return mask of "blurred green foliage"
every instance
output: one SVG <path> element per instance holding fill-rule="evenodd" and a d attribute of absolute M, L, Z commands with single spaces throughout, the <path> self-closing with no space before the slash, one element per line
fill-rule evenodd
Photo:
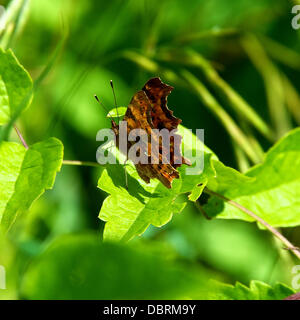
<path fill-rule="evenodd" d="M 299 73 L 300 69 L 299 32 L 291 28 L 291 8 L 294 2 L 282 0 L 235 0 L 229 1 L 131 0 L 95 1 L 73 0 L 12 1 L 15 6 L 14 27 L 2 39 L 1 46 L 12 48 L 19 60 L 35 81 L 43 79 L 35 88 L 33 104 L 22 115 L 17 124 L 30 145 L 53 135 L 63 141 L 66 159 L 94 161 L 98 144 L 95 139 L 98 129 L 111 126 L 105 112 L 93 99 L 96 93 L 109 110 L 114 106 L 109 80 L 113 79 L 119 105 L 126 106 L 132 96 L 149 77 L 158 76 L 175 87 L 169 98 L 169 106 L 181 120 L 186 128 L 205 128 L 205 144 L 215 152 L 223 163 L 242 171 L 261 160 L 262 155 L 282 134 L 300 124 Z M 249 286 L 250 280 L 260 280 L 270 284 L 280 281 L 290 285 L 293 260 L 267 232 L 257 229 L 254 224 L 240 221 L 205 220 L 193 205 L 189 205 L 168 224 L 159 229 L 150 227 L 142 237 L 131 242 L 128 248 L 107 244 L 98 248 L 95 243 L 100 242 L 104 223 L 97 218 L 106 193 L 96 188 L 101 168 L 63 166 L 55 181 L 55 188 L 36 201 L 29 212 L 20 217 L 6 238 L 1 239 L 0 264 L 7 268 L 7 290 L 0 290 L 0 298 L 179 298 L 197 297 L 194 286 L 183 296 L 177 289 L 186 290 L 186 282 L 194 281 L 201 287 L 202 279 L 208 275 L 228 283 L 241 282 Z M 291 227 L 284 232 L 296 245 L 300 243 L 299 229 Z M 162 273 L 158 283 L 154 281 L 156 273 Z M 10 139 L 17 141 L 17 137 L 12 131 Z M 88 287 L 80 289 L 85 278 Z M 94 280 L 102 291 L 92 286 Z M 1 5 L 8 6 L 9 1 L 1 1 Z M 96 268 L 98 259 L 101 263 L 101 269 Z M 130 292 L 123 289 L 132 286 Z M 149 269 L 147 263 L 156 269 Z"/>

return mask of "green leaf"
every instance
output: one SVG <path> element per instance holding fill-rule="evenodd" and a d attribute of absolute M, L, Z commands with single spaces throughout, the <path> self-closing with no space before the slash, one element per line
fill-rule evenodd
<path fill-rule="evenodd" d="M 10 117 L 9 99 L 5 84 L 0 75 L 0 125 L 9 121 Z"/>
<path fill-rule="evenodd" d="M 172 219 L 172 214 L 181 212 L 188 200 L 187 197 L 182 197 L 181 194 L 190 193 L 190 200 L 196 200 L 200 195 L 209 178 L 216 174 L 211 164 L 211 158 L 215 157 L 209 149 L 205 148 L 199 140 L 198 148 L 202 149 L 204 153 L 204 169 L 202 173 L 197 175 L 187 175 L 185 169 L 185 165 L 179 168 L 180 175 L 180 179 L 174 179 L 171 189 L 168 189 L 156 180 L 152 180 L 150 184 L 146 184 L 138 175 L 133 165 L 129 163 L 126 167 L 128 175 L 128 191 L 126 188 L 124 170 L 121 165 L 110 165 L 103 171 L 98 183 L 98 187 L 110 194 L 104 201 L 99 216 L 101 220 L 106 221 L 104 232 L 104 240 L 127 241 L 138 235 L 141 235 L 148 227 L 151 224 L 157 227 L 161 227 Z M 181 132 L 185 130 L 185 136 L 189 135 L 191 139 L 187 139 L 191 144 L 185 144 L 183 148 L 188 149 L 192 147 L 192 141 L 197 138 L 188 130 L 181 128 Z"/>
<path fill-rule="evenodd" d="M 19 214 L 29 209 L 34 200 L 38 198 L 45 190 L 53 187 L 56 174 L 60 169 L 63 157 L 63 145 L 57 138 L 49 138 L 48 140 L 35 144 L 27 150 L 20 144 L 9 142 L 2 142 L 0 146 L 0 225 L 5 231 L 9 229 Z"/>
<path fill-rule="evenodd" d="M 20 112 L 29 104 L 30 100 L 27 100 L 29 95 L 31 94 L 32 86 L 32 81 L 27 71 L 20 64 L 16 58 L 11 50 L 4 51 L 4 50 L 0 48 L 0 125 L 7 123 L 11 117 Z M 18 109 L 22 108 L 22 110 Z"/>
<path fill-rule="evenodd" d="M 254 280 L 250 282 L 250 286 L 248 287 L 238 282 L 234 285 L 235 286 L 215 281 L 212 281 L 213 285 L 213 289 L 206 295 L 206 299 L 213 300 L 281 300 L 296 292 L 284 284 L 280 283 L 276 283 L 273 287 L 263 282 Z"/>
<path fill-rule="evenodd" d="M 188 273 L 180 264 L 168 259 L 163 255 L 155 255 L 140 249 L 134 249 L 128 246 L 100 242 L 97 234 L 78 234 L 76 235 L 65 235 L 55 240 L 48 249 L 34 260 L 23 277 L 24 281 L 21 286 L 21 297 L 27 299 L 158 299 L 172 299 L 189 298 L 207 283 L 205 270 L 190 268 Z"/>
<path fill-rule="evenodd" d="M 273 226 L 278 227 L 288 227 L 295 226 L 300 224 L 300 140 L 300 127 L 289 133 L 267 152 L 263 163 L 252 168 L 244 175 L 219 163 L 214 163 L 217 174 L 215 179 L 209 179 L 208 188 L 225 196 L 230 199 L 235 201 L 252 211 Z M 204 209 L 209 215 L 227 219 L 240 219 L 248 221 L 253 221 L 253 219 L 239 210 L 220 200 L 215 197 L 211 197 Z"/>
<path fill-rule="evenodd" d="M 111 109 L 107 115 L 107 117 L 120 117 L 124 116 L 127 110 L 127 107 L 116 107 L 118 108 L 113 108 L 112 111 Z"/>

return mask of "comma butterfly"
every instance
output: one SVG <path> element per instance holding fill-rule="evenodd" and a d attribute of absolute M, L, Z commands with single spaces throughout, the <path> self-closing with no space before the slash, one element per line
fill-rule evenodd
<path fill-rule="evenodd" d="M 141 163 L 135 163 L 136 170 L 141 178 L 148 184 L 152 178 L 157 178 L 166 188 L 171 188 L 173 179 L 179 179 L 179 173 L 176 168 L 184 164 L 191 165 L 190 161 L 182 156 L 180 148 L 182 136 L 173 133 L 170 137 L 169 149 L 169 162 L 162 161 L 163 157 L 163 146 L 159 137 L 159 161 L 156 163 L 151 163 L 151 141 L 150 137 L 152 129 L 166 129 L 170 132 L 177 131 L 177 127 L 181 123 L 181 119 L 175 117 L 172 112 L 167 106 L 167 97 L 174 88 L 162 82 L 159 77 L 150 79 L 143 88 L 134 95 L 128 107 L 123 120 L 127 122 L 127 135 L 134 129 L 141 129 L 145 130 L 148 136 L 148 155 L 149 161 L 147 164 Z M 113 120 L 111 120 L 113 130 L 116 136 L 117 145 L 118 147 L 120 134 L 119 125 Z M 136 142 L 128 142 L 130 147 Z"/>

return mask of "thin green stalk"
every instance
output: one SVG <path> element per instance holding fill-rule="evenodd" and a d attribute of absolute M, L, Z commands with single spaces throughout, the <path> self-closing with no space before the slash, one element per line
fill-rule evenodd
<path fill-rule="evenodd" d="M 21 5 L 14 22 L 13 25 L 10 35 L 7 40 L 6 48 L 11 48 L 16 37 L 21 31 L 23 26 L 24 26 L 28 10 L 29 6 L 29 0 L 24 0 Z"/>
<path fill-rule="evenodd" d="M 204 105 L 213 112 L 226 129 L 232 138 L 255 164 L 260 162 L 260 158 L 253 149 L 253 148 L 246 135 L 243 133 L 230 116 L 222 107 L 209 91 L 205 87 L 196 77 L 187 70 L 183 70 L 182 73 L 183 78 L 190 84 Z"/>
<path fill-rule="evenodd" d="M 71 160 L 63 160 L 63 165 L 67 165 L 84 166 L 98 167 L 100 166 L 98 163 L 89 161 L 85 161 Z M 14 127 L 16 132 L 21 142 L 26 149 L 30 148 L 28 146 L 28 145 L 25 140 L 22 134 L 19 129 L 15 126 Z"/>
<path fill-rule="evenodd" d="M 193 202 L 195 207 L 205 218 L 205 219 L 210 220 L 213 218 L 209 217 L 201 205 L 198 201 L 194 201 L 196 202 Z"/>
<path fill-rule="evenodd" d="M 45 67 L 37 79 L 35 80 L 34 85 L 34 90 L 36 91 L 40 85 L 41 83 L 46 77 L 49 73 L 53 67 L 59 56 L 61 54 L 67 39 L 68 35 L 68 30 L 63 30 L 61 38 L 56 47 L 50 58 L 47 63 Z"/>
<path fill-rule="evenodd" d="M 297 52 L 293 50 L 274 40 L 264 36 L 261 36 L 260 39 L 265 49 L 272 58 L 291 68 L 300 70 L 300 54 Z"/>
<path fill-rule="evenodd" d="M 157 54 L 158 58 L 167 61 L 172 61 L 182 63 L 186 65 L 190 65 L 199 68 L 205 77 L 208 81 L 216 90 L 220 95 L 228 104 L 232 109 L 238 113 L 241 117 L 247 121 L 269 140 L 272 141 L 274 140 L 274 133 L 268 125 L 244 99 L 225 81 L 220 77 L 218 73 L 204 57 L 197 52 L 192 50 L 184 51 L 173 51 L 165 51 Z"/>
<path fill-rule="evenodd" d="M 152 55 L 154 51 L 158 41 L 158 37 L 161 25 L 163 21 L 167 8 L 168 2 L 162 2 L 158 11 L 156 15 L 153 19 L 149 13 L 151 12 L 150 6 L 156 4 L 147 0 L 143 0 L 143 5 L 141 15 L 145 14 L 144 15 L 144 27 L 141 31 L 141 38 L 142 36 L 141 42 L 143 43 L 142 47 L 142 51 L 148 56 Z"/>
<path fill-rule="evenodd" d="M 252 146 L 253 150 L 257 153 L 257 155 L 260 159 L 261 162 L 264 158 L 264 154 L 265 155 L 264 151 L 258 140 L 256 138 L 251 127 L 249 125 L 245 120 L 245 119 L 240 117 L 239 123 L 241 128 L 245 134 L 246 134 L 249 141 Z"/>
<path fill-rule="evenodd" d="M 23 136 L 19 130 L 15 125 L 14 128 L 21 142 L 26 149 L 30 148 L 28 146 L 28 145 L 25 140 Z"/>
<path fill-rule="evenodd" d="M 135 63 L 144 69 L 147 70 L 152 73 L 155 74 L 159 73 L 169 81 L 171 81 L 178 84 L 185 84 L 182 80 L 176 73 L 171 70 L 165 69 L 160 68 L 159 64 L 144 56 L 140 54 L 133 51 L 127 50 L 122 52 L 121 56 Z"/>
<path fill-rule="evenodd" d="M 215 37 L 225 37 L 238 35 L 238 30 L 234 28 L 218 29 L 220 28 L 211 28 L 213 29 L 192 33 L 183 35 L 178 37 L 173 40 L 174 43 L 179 44 L 185 44 L 187 43 L 205 39 Z"/>
<path fill-rule="evenodd" d="M 200 56 L 199 59 L 203 61 L 198 64 L 198 66 L 204 74 L 207 79 L 228 103 L 232 108 L 235 111 L 252 125 L 262 134 L 271 141 L 274 140 L 274 134 L 269 126 L 243 98 L 225 81 L 221 78 L 213 67 L 206 61 Z"/>
<path fill-rule="evenodd" d="M 100 165 L 98 163 L 94 162 L 86 161 L 70 160 L 63 160 L 63 165 L 67 165 L 82 166 L 99 167 Z"/>
<path fill-rule="evenodd" d="M 300 96 L 297 90 L 293 85 L 291 81 L 288 78 L 288 77 L 283 74 L 282 75 L 282 81 L 284 89 L 286 104 L 298 125 L 300 125 Z"/>
<path fill-rule="evenodd" d="M 24 7 L 24 3 L 28 1 L 26 0 L 11 0 L 9 4 L 4 13 L 0 18 L 1 25 L 5 24 L 4 25 L 4 29 L 0 34 L 0 46 L 3 48 L 7 48 L 16 29 L 16 21 L 18 20 L 18 16 L 20 16 L 20 12 L 22 11 L 22 7 Z"/>
<path fill-rule="evenodd" d="M 209 188 L 204 188 L 204 192 L 212 196 L 214 196 L 220 199 L 237 208 L 251 217 L 256 221 L 260 223 L 267 229 L 286 246 L 287 249 L 294 253 L 294 254 L 300 261 L 300 252 L 298 248 L 297 248 L 277 230 L 269 224 L 264 220 L 251 211 L 234 201 L 229 199 L 222 195 L 208 189 Z"/>
<path fill-rule="evenodd" d="M 268 102 L 270 116 L 273 124 L 276 131 L 277 138 L 281 137 L 285 133 L 289 131 L 292 127 L 288 113 L 284 103 L 284 92 L 282 83 L 280 73 L 277 68 L 272 62 L 266 54 L 264 49 L 257 39 L 252 35 L 246 35 L 241 38 L 241 44 L 250 59 L 256 68 L 263 78 Z"/>
<path fill-rule="evenodd" d="M 9 121 L 0 133 L 0 142 L 4 140 L 7 140 L 11 129 L 13 126 L 15 122 L 21 113 L 25 108 L 25 107 L 29 105 L 31 100 L 32 100 L 34 90 L 32 88 L 23 99 L 16 109 L 14 114 L 12 116 Z"/>
<path fill-rule="evenodd" d="M 250 165 L 250 164 L 246 155 L 245 156 L 245 152 L 241 149 L 237 143 L 233 141 L 233 148 L 237 162 L 238 167 L 240 172 L 245 172 L 249 169 Z"/>
<path fill-rule="evenodd" d="M 47 127 L 46 125 L 45 135 L 48 136 L 52 135 L 54 130 L 56 126 L 60 121 L 62 119 L 65 107 L 69 101 L 84 81 L 92 67 L 91 66 L 89 67 L 84 69 L 80 71 L 79 75 L 75 77 L 70 85 L 70 87 L 66 90 L 64 94 L 60 99 L 53 107 L 54 112 L 53 113 L 51 117 L 49 119 Z"/>

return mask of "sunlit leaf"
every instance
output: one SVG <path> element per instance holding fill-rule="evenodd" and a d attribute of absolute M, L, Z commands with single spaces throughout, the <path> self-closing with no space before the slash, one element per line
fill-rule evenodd
<path fill-rule="evenodd" d="M 251 281 L 249 287 L 248 287 L 238 282 L 234 285 L 235 286 L 227 284 L 214 281 L 214 286 L 213 290 L 208 293 L 204 298 L 211 300 L 281 300 L 293 294 L 295 291 L 284 284 L 278 283 L 272 287 L 264 282 L 258 281 Z"/>
<path fill-rule="evenodd" d="M 32 88 L 32 81 L 28 73 L 20 64 L 16 58 L 11 50 L 4 51 L 4 50 L 0 48 L 0 125 L 7 123 L 14 114 L 23 110 L 17 110 L 20 108 L 25 109 L 28 104 L 23 101 L 31 101 L 27 98 Z"/>
<path fill-rule="evenodd" d="M 126 186 L 124 168 L 120 165 L 110 165 L 103 171 L 98 183 L 98 187 L 110 194 L 104 201 L 99 215 L 100 219 L 106 221 L 104 236 L 105 240 L 118 240 L 127 241 L 138 235 L 142 234 L 150 224 L 160 227 L 171 220 L 173 214 L 181 212 L 188 200 L 187 196 L 181 197 L 184 194 L 190 194 L 190 199 L 195 200 L 199 197 L 210 176 L 211 178 L 215 173 L 211 163 L 211 158 L 215 157 L 207 147 L 206 149 L 200 141 L 198 147 L 203 153 L 204 168 L 202 174 L 192 175 L 185 174 L 187 166 L 183 165 L 179 170 L 181 178 L 173 181 L 172 188 L 168 189 L 156 180 L 152 180 L 150 184 L 146 184 L 138 175 L 133 165 L 128 164 L 126 167 L 128 174 L 128 190 Z M 183 145 L 186 150 L 193 147 L 193 141 L 197 138 L 188 130 L 181 128 L 181 132 L 185 131 L 185 136 L 189 135 L 191 139 L 186 139 L 191 143 Z"/>
<path fill-rule="evenodd" d="M 208 188 L 217 192 L 237 202 L 258 215 L 273 226 L 280 227 L 286 227 L 300 225 L 300 130 L 299 128 L 292 131 L 283 138 L 273 147 L 267 152 L 263 163 L 252 168 L 244 175 L 238 173 L 238 172 L 219 163 L 213 163 L 217 173 L 216 178 L 209 181 Z M 204 208 L 211 216 L 228 219 L 240 219 L 248 221 L 253 221 L 253 219 L 230 205 L 212 196 L 208 203 Z"/>
<path fill-rule="evenodd" d="M 63 145 L 57 138 L 50 138 L 34 145 L 28 149 L 19 144 L 11 142 L 2 142 L 0 145 L 0 225 L 5 230 L 9 229 L 19 214 L 29 209 L 34 200 L 38 198 L 46 189 L 52 188 L 56 174 L 60 169 L 63 157 Z"/>
<path fill-rule="evenodd" d="M 113 108 L 112 111 L 111 109 L 107 115 L 107 117 L 121 117 L 125 115 L 127 108 L 125 107 L 116 107 L 118 108 Z"/>

